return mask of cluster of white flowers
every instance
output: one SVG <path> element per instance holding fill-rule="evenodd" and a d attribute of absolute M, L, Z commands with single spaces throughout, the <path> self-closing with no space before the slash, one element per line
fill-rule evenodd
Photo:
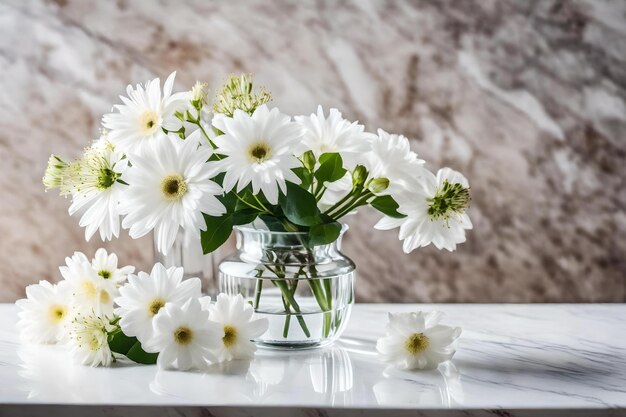
<path fill-rule="evenodd" d="M 66 259 L 66 265 L 59 268 L 64 280 L 56 284 L 43 281 L 26 288 L 27 298 L 15 302 L 20 309 L 18 326 L 23 341 L 34 343 L 60 343 L 68 345 L 77 363 L 93 366 L 108 366 L 121 354 L 135 360 L 129 350 L 119 351 L 115 340 L 123 337 L 126 347 L 135 337 L 139 344 L 134 353 L 150 358 L 150 353 L 158 354 L 156 361 L 159 367 L 186 370 L 192 368 L 202 369 L 212 363 L 253 357 L 256 348 L 252 341 L 267 330 L 267 319 L 254 319 L 252 307 L 244 301 L 242 296 L 219 295 L 215 303 L 201 295 L 199 278 L 183 279 L 183 268 L 167 268 L 160 264 L 155 264 L 150 274 L 141 271 L 135 276 L 133 266 L 118 267 L 118 257 L 99 248 L 91 262 L 83 253 L 78 252 Z"/>
<path fill-rule="evenodd" d="M 180 228 L 202 234 L 215 225 L 209 219 L 229 216 L 250 221 L 259 216 L 276 218 L 285 230 L 308 231 L 308 227 L 335 222 L 362 206 L 370 205 L 386 215 L 376 226 L 379 230 L 399 227 L 405 253 L 430 244 L 453 251 L 458 243 L 465 242 L 465 231 L 473 226 L 466 212 L 470 201 L 468 180 L 461 174 L 446 167 L 435 174 L 427 170 L 404 136 L 391 134 L 379 129 L 377 134 L 367 132 L 363 125 L 346 120 L 336 108 L 327 112 L 320 106 L 315 114 L 292 117 L 267 106 L 271 96 L 264 90 L 254 90 L 251 75 L 232 76 L 209 107 L 208 85 L 199 82 L 188 92 L 172 93 L 175 76 L 172 72 L 162 88 L 158 78 L 141 85 L 129 86 L 121 104 L 115 105 L 112 113 L 104 115 L 101 123 L 106 132 L 76 162 L 67 162 L 55 154 L 50 158 L 44 181 L 47 188 L 60 188 L 62 194 L 71 195 L 70 215 L 78 214 L 88 240 L 98 230 L 103 241 L 119 235 L 120 223 L 134 239 L 153 231 L 159 252 L 168 253 Z M 319 212 L 302 219 L 297 213 L 302 195 L 290 196 L 289 184 L 303 187 L 315 200 Z M 204 246 L 207 251 L 219 246 L 225 238 L 221 235 Z M 246 216 L 231 216 L 238 210 L 247 210 Z M 227 230 L 228 221 L 221 221 L 222 227 Z M 286 207 L 295 208 L 296 213 L 290 213 Z"/>

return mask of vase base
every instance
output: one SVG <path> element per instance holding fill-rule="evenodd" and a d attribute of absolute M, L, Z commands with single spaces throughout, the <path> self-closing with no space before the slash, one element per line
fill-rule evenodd
<path fill-rule="evenodd" d="M 334 339 L 326 339 L 328 340 L 305 341 L 300 341 L 296 342 L 292 341 L 287 342 L 279 341 L 254 341 L 257 347 L 262 349 L 277 350 L 288 350 L 292 351 L 297 350 L 306 350 L 319 348 L 326 347 L 330 345 L 334 342 Z"/>

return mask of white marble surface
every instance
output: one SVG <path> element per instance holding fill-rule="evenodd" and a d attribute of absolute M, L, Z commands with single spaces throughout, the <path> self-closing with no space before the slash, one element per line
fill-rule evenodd
<path fill-rule="evenodd" d="M 553 415 L 559 411 L 565 415 L 622 415 L 626 407 L 626 305 L 425 305 L 357 304 L 344 336 L 332 348 L 295 352 L 260 350 L 252 362 L 233 362 L 221 369 L 216 367 L 207 373 L 158 371 L 156 367 L 121 363 L 112 368 L 91 368 L 72 365 L 62 347 L 21 345 L 15 328 L 16 310 L 13 305 L 2 304 L 0 311 L 0 416 L 28 411 L 32 415 L 58 410 L 58 414 L 72 415 L 72 406 L 97 405 L 88 412 L 110 416 L 128 412 L 128 406 L 167 406 L 163 408 L 130 408 L 135 412 L 151 415 L 170 408 L 180 415 L 248 415 L 308 415 L 315 410 L 320 415 L 343 415 L 348 412 L 361 413 L 395 409 L 401 415 L 472 415 Z M 374 348 L 376 338 L 382 335 L 387 311 L 420 310 L 438 309 L 446 312 L 445 323 L 463 327 L 460 347 L 452 363 L 442 364 L 437 371 L 412 372 L 390 369 L 378 360 Z"/>

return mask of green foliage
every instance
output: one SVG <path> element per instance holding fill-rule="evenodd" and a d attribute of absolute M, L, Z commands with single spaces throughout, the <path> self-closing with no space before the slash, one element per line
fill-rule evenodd
<path fill-rule="evenodd" d="M 329 244 L 337 240 L 341 232 L 342 226 L 339 222 L 335 221 L 331 221 L 333 222 L 320 224 L 312 226 L 309 230 L 309 245 L 312 246 Z"/>
<path fill-rule="evenodd" d="M 395 218 L 402 218 L 407 217 L 403 214 L 398 212 L 397 210 L 399 207 L 398 203 L 389 195 L 379 196 L 374 199 L 370 202 L 370 205 L 379 211 L 388 216 Z"/>
<path fill-rule="evenodd" d="M 287 191 L 286 195 L 281 194 L 279 197 L 279 204 L 286 218 L 291 222 L 300 226 L 311 226 L 323 223 L 320 212 L 317 206 L 317 202 L 315 198 L 310 192 L 299 186 L 287 181 Z"/>
<path fill-rule="evenodd" d="M 320 165 L 315 174 L 315 178 L 320 182 L 333 182 L 339 180 L 346 174 L 347 170 L 343 166 L 343 160 L 339 153 L 326 153 L 321 155 L 319 159 Z"/>
<path fill-rule="evenodd" d="M 124 355 L 129 359 L 135 362 L 143 364 L 155 364 L 159 353 L 149 353 L 144 351 L 140 343 L 136 337 L 130 337 L 124 334 L 122 330 L 120 328 L 108 336 L 108 340 L 109 346 L 112 352 L 118 353 Z"/>

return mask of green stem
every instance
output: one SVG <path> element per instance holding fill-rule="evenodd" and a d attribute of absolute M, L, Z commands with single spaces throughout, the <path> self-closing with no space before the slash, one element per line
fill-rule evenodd
<path fill-rule="evenodd" d="M 262 293 L 263 281 L 261 278 L 258 278 L 256 283 L 255 292 L 255 298 L 254 307 L 255 311 L 257 311 L 259 307 L 261 294 Z"/>
<path fill-rule="evenodd" d="M 278 287 L 287 303 L 294 309 L 296 313 L 296 317 L 303 331 L 307 337 L 310 337 L 310 333 L 307 327 L 303 317 L 301 316 L 301 312 L 300 307 L 291 293 L 287 284 L 284 280 L 272 280 L 273 284 Z M 289 310 L 287 314 L 290 314 Z"/>
<path fill-rule="evenodd" d="M 361 206 L 367 203 L 367 201 L 374 195 L 368 191 L 363 193 L 361 198 L 360 198 L 331 216 L 335 219 L 339 219 L 349 213 L 356 208 Z"/>
<path fill-rule="evenodd" d="M 353 190 L 339 201 L 325 211 L 324 214 L 330 215 L 330 213 L 338 208 L 344 203 L 355 196 L 353 193 L 355 191 L 353 187 Z"/>

